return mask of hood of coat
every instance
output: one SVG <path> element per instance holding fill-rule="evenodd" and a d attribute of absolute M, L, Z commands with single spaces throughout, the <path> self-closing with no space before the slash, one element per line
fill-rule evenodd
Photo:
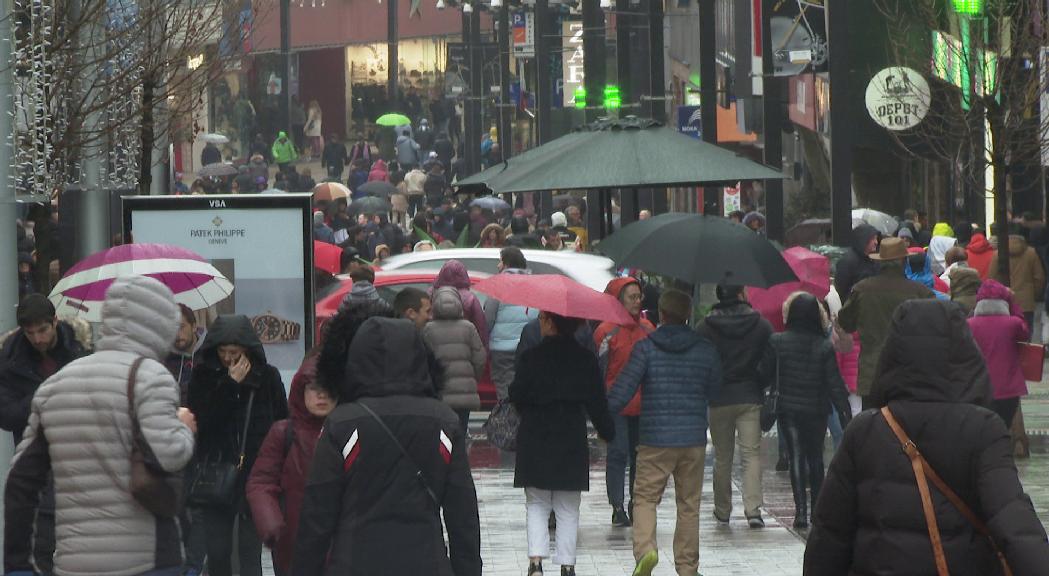
<path fill-rule="evenodd" d="M 939 222 L 934 225 L 932 232 L 932 237 L 948 237 L 955 238 L 955 233 L 952 227 L 948 223 L 944 222 Z"/>
<path fill-rule="evenodd" d="M 96 347 L 98 351 L 109 350 L 128 352 L 159 361 L 165 359 L 172 347 L 180 324 L 181 314 L 170 289 L 156 279 L 138 275 L 119 278 L 108 288 L 102 307 L 102 321 L 99 340 Z"/>
<path fill-rule="evenodd" d="M 730 301 L 728 302 L 720 302 L 714 305 L 709 315 L 705 318 L 704 323 L 708 329 L 726 339 L 737 340 L 742 338 L 751 332 L 760 324 L 762 317 L 750 304 L 740 301 Z"/>
<path fill-rule="evenodd" d="M 279 133 L 278 131 L 277 139 L 283 141 L 287 139 L 287 135 L 285 131 L 280 131 Z"/>
<path fill-rule="evenodd" d="M 303 362 L 290 387 L 288 399 L 289 414 L 292 421 L 305 426 L 310 429 L 319 430 L 323 424 L 324 418 L 316 416 L 309 412 L 305 403 L 305 391 L 307 386 L 315 381 L 318 356 L 314 355 L 306 358 Z"/>
<path fill-rule="evenodd" d="M 648 339 L 657 347 L 667 352 L 674 353 L 684 352 L 706 339 L 688 327 L 683 325 L 662 325 L 655 331 L 650 334 Z"/>
<path fill-rule="evenodd" d="M 249 358 L 254 367 L 266 364 L 267 360 L 263 346 L 248 317 L 243 315 L 222 315 L 215 319 L 208 331 L 206 338 L 200 350 L 202 362 L 214 368 L 221 368 L 222 365 L 218 357 L 218 347 L 227 344 L 234 344 L 242 346 L 247 349 Z"/>
<path fill-rule="evenodd" d="M 997 299 L 985 299 L 977 302 L 973 312 L 973 316 L 1010 316 L 1010 303 L 1005 300 Z"/>
<path fill-rule="evenodd" d="M 636 278 L 627 276 L 628 277 L 618 277 L 609 281 L 605 288 L 604 292 L 613 296 L 618 299 L 620 299 L 623 290 L 630 285 L 638 285 L 640 289 L 640 283 Z"/>
<path fill-rule="evenodd" d="M 906 258 L 903 265 L 905 274 L 908 279 L 919 283 L 931 289 L 934 287 L 935 281 L 931 269 L 932 254 L 926 253 L 924 256 L 924 263 L 922 269 L 916 270 L 911 266 L 910 257 Z"/>
<path fill-rule="evenodd" d="M 993 247 L 989 242 L 984 234 L 980 233 L 974 233 L 972 236 L 967 246 L 967 250 L 977 254 L 981 254 L 993 251 Z"/>
<path fill-rule="evenodd" d="M 385 161 L 381 159 L 377 159 L 373 164 L 371 168 L 371 171 L 387 172 L 387 165 Z"/>
<path fill-rule="evenodd" d="M 866 247 L 871 238 L 880 235 L 879 231 L 874 227 L 869 224 L 864 223 L 857 226 L 852 230 L 851 245 L 851 249 L 864 260 L 869 259 L 866 251 Z"/>
<path fill-rule="evenodd" d="M 451 286 L 460 289 L 469 289 L 471 285 L 469 275 L 466 267 L 462 262 L 453 259 L 446 262 L 440 270 L 433 284 L 433 289 L 436 290 L 442 287 Z"/>
<path fill-rule="evenodd" d="M 436 290 L 433 295 L 432 305 L 433 311 L 433 316 L 435 320 L 460 320 L 464 318 L 462 299 L 457 288 L 450 286 L 445 286 Z"/>
<path fill-rule="evenodd" d="M 428 352 L 421 336 L 413 323 L 408 320 L 373 317 L 362 323 L 350 346 L 346 364 L 347 384 L 340 400 L 353 401 L 361 397 L 379 397 L 401 395 L 434 397 L 436 393 L 430 373 Z"/>
<path fill-rule="evenodd" d="M 976 295 L 976 301 L 979 302 L 987 299 L 1002 300 L 1008 302 L 1012 302 L 1012 293 L 1009 288 L 997 281 L 992 279 L 988 279 L 981 283 Z"/>
<path fill-rule="evenodd" d="M 1009 239 L 1009 250 L 1010 256 L 1017 257 L 1022 256 L 1028 247 L 1027 241 L 1022 236 L 1016 235 L 1011 235 Z"/>
<path fill-rule="evenodd" d="M 990 379 L 980 350 L 973 339 L 968 324 L 965 310 L 958 303 L 929 299 L 904 301 L 895 311 L 891 328 L 878 362 L 871 394 L 874 406 L 883 406 L 892 401 L 944 402 L 973 404 L 988 407 L 993 397 Z"/>

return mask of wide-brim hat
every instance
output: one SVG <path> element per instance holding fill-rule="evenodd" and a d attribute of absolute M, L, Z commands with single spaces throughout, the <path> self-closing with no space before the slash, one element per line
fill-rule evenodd
<path fill-rule="evenodd" d="M 869 255 L 870 259 L 878 261 L 885 261 L 900 260 L 909 256 L 908 251 L 905 243 L 902 239 L 893 237 L 883 238 L 880 244 L 878 253 Z"/>

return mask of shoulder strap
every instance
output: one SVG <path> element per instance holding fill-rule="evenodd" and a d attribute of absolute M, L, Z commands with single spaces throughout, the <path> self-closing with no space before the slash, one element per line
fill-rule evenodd
<path fill-rule="evenodd" d="M 239 453 L 237 461 L 237 469 L 242 471 L 245 459 L 246 443 L 247 434 L 250 426 L 253 405 L 256 391 L 252 389 L 249 396 L 249 400 L 246 412 L 245 413 L 245 420 L 243 430 L 240 439 L 240 444 Z"/>
<path fill-rule="evenodd" d="M 144 357 L 138 357 L 133 361 L 127 378 L 126 389 L 126 393 L 128 400 L 128 411 L 130 416 L 133 434 L 133 437 L 141 434 L 137 416 L 137 412 L 135 406 L 135 386 L 137 379 L 137 374 L 141 365 L 145 359 Z"/>
<path fill-rule="evenodd" d="M 928 486 L 927 479 L 933 483 L 937 489 L 974 527 L 978 531 L 989 540 L 1001 564 L 1003 576 L 1011 576 L 1012 572 L 1003 554 L 997 545 L 986 525 L 974 512 L 946 483 L 933 469 L 894 417 L 890 409 L 886 406 L 881 409 L 881 413 L 892 431 L 900 442 L 905 453 L 910 458 L 922 499 L 923 507 L 934 549 L 938 571 L 941 576 L 947 576 L 948 572 L 945 557 Z"/>
<path fill-rule="evenodd" d="M 389 438 L 399 450 L 402 456 L 415 470 L 415 476 L 422 486 L 435 506 L 438 512 L 441 507 L 439 500 L 427 481 L 421 469 L 411 457 L 403 446 L 385 423 L 372 409 L 362 402 L 358 401 L 358 405 L 362 407 L 379 425 Z"/>

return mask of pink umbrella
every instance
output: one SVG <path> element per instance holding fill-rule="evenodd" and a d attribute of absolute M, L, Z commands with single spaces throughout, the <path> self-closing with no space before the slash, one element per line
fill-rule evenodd
<path fill-rule="evenodd" d="M 473 288 L 505 303 L 519 305 L 553 313 L 563 316 L 602 321 L 608 321 L 623 325 L 633 324 L 635 321 L 617 299 L 611 295 L 596 291 L 565 276 L 554 274 L 545 275 L 515 274 L 498 274 L 476 284 Z"/>
<path fill-rule="evenodd" d="M 110 285 L 119 277 L 131 275 L 143 275 L 157 279 L 171 289 L 177 302 L 184 304 L 194 310 L 204 309 L 228 297 L 233 291 L 233 284 L 201 256 L 190 250 L 171 245 L 142 243 L 122 245 L 91 255 L 74 265 L 56 285 L 49 296 L 59 313 L 72 314 L 91 322 L 101 321 L 101 304 Z"/>
<path fill-rule="evenodd" d="M 800 281 L 782 283 L 765 289 L 759 288 L 747 288 L 748 301 L 771 323 L 777 332 L 784 330 L 782 306 L 790 294 L 797 291 L 807 292 L 819 298 L 824 298 L 830 290 L 830 264 L 827 257 L 799 246 L 787 249 L 781 254 Z"/>

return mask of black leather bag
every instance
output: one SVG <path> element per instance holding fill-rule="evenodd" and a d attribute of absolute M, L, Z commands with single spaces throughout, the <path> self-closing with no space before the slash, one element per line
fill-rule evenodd
<path fill-rule="evenodd" d="M 256 391 L 252 390 L 246 411 L 244 428 L 240 438 L 239 455 L 236 462 L 229 462 L 223 459 L 221 453 L 205 455 L 196 465 L 192 475 L 192 481 L 189 488 L 188 503 L 193 506 L 199 507 L 220 506 L 230 506 L 234 503 L 238 477 L 244 467 L 246 440 Z"/>

